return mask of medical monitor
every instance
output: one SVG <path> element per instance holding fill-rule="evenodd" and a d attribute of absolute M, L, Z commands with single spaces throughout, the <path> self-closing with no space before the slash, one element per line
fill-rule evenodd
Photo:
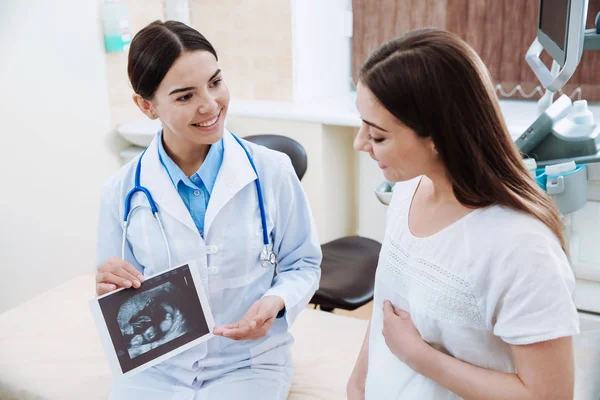
<path fill-rule="evenodd" d="M 526 55 L 526 60 L 544 87 L 553 92 L 558 92 L 571 77 L 580 61 L 585 39 L 585 25 L 588 8 L 588 0 L 539 0 L 538 28 L 536 39 L 529 49 Z M 543 49 L 551 56 L 558 70 L 550 71 L 544 64 L 539 57 Z"/>
<path fill-rule="evenodd" d="M 539 8 L 538 31 L 538 38 L 546 50 L 561 67 L 564 65 L 566 52 L 568 43 L 567 42 L 568 34 L 570 5 L 573 0 L 540 0 Z"/>

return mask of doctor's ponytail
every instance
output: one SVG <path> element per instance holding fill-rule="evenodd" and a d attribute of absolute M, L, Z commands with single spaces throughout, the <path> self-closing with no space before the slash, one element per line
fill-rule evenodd
<path fill-rule="evenodd" d="M 128 65 L 127 69 L 130 82 L 134 92 L 138 94 L 147 100 L 151 100 L 161 82 L 173 64 L 184 52 L 201 50 L 210 52 L 218 60 L 216 51 L 209 41 L 199 32 L 183 23 L 175 21 L 156 21 L 148 25 L 135 35 L 130 46 L 128 58 Z"/>

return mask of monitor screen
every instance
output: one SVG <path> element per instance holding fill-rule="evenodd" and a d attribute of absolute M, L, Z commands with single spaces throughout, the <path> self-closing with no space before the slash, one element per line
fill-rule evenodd
<path fill-rule="evenodd" d="M 545 34 L 563 51 L 565 51 L 569 16 L 570 4 L 570 0 L 540 0 L 540 6 L 539 29 Z"/>

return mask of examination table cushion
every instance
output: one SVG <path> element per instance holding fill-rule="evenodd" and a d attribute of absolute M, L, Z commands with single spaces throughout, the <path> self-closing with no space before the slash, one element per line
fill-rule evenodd
<path fill-rule="evenodd" d="M 88 305 L 88 300 L 94 296 L 94 278 L 92 274 L 75 278 L 38 296 L 31 300 L 0 315 L 0 400 L 57 399 L 107 399 L 111 380 L 110 371 Z M 345 399 L 345 386 L 361 346 L 368 321 L 332 314 L 306 308 L 300 315 L 292 328 L 296 341 L 293 347 L 293 356 L 296 368 L 289 400 L 325 400 Z"/>

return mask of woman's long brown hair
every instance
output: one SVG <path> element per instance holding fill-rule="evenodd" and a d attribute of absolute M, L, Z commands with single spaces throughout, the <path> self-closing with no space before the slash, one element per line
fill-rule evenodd
<path fill-rule="evenodd" d="M 373 93 L 383 106 L 401 122 L 413 130 L 421 137 L 431 137 L 450 178 L 456 198 L 465 206 L 475 208 L 493 205 L 500 205 L 529 214 L 544 223 L 557 237 L 564 251 L 567 252 L 562 223 L 557 208 L 547 194 L 543 192 L 529 174 L 521 157 L 508 132 L 488 70 L 473 49 L 456 35 L 439 29 L 426 28 L 413 31 L 385 43 L 371 54 L 360 70 L 359 79 Z"/>

